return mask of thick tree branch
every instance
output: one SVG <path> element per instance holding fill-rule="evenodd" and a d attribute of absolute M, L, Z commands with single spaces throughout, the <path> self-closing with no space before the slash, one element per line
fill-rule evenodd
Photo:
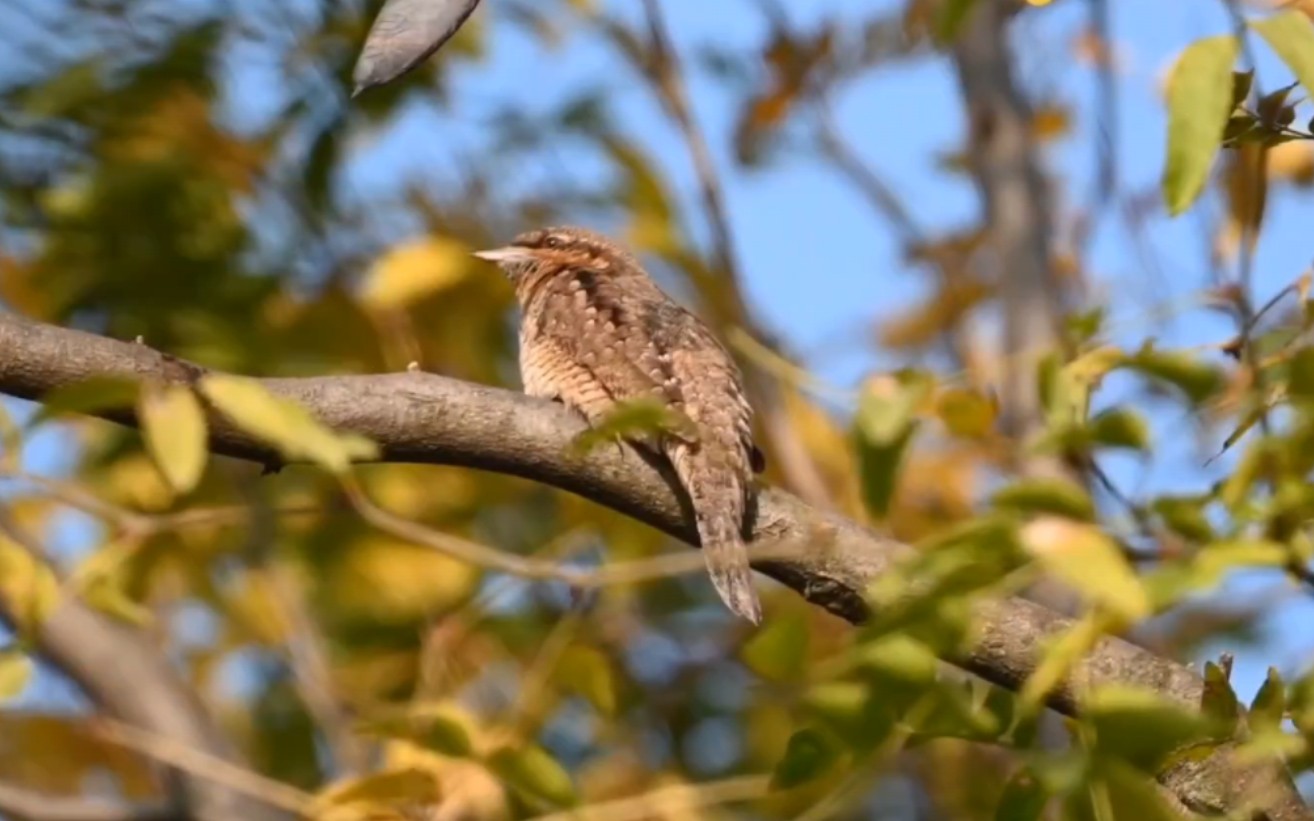
<path fill-rule="evenodd" d="M 560 407 L 511 392 L 422 373 L 263 380 L 267 389 L 300 402 L 326 424 L 368 436 L 381 444 L 384 460 L 465 466 L 519 476 L 570 491 L 628 514 L 692 544 L 698 543 L 682 498 L 668 478 L 629 449 L 603 448 L 584 456 L 570 455 L 570 445 L 583 423 Z M 787 493 L 769 489 L 762 492 L 754 529 L 754 543 L 768 543 L 779 559 L 755 561 L 755 567 L 799 592 L 809 601 L 857 624 L 868 616 L 862 592 L 909 549 L 839 516 L 817 511 Z M 146 347 L 0 315 L 0 393 L 37 400 L 54 389 L 92 377 L 134 377 L 187 383 L 203 372 L 199 367 L 173 359 Z M 1207 759 L 1177 768 L 1160 779 L 1190 808 L 1219 814 L 1258 799 L 1271 819 L 1314 819 L 1295 791 L 1284 768 L 1276 762 L 1245 767 L 1231 761 L 1231 748 L 1223 748 Z M 1001 686 L 1016 690 L 1035 668 L 1046 640 L 1069 627 L 1071 622 L 1032 602 L 1011 599 L 982 605 L 977 618 L 980 640 L 952 662 Z M 1070 716 L 1077 711 L 1079 688 L 1116 682 L 1148 686 L 1193 709 L 1199 706 L 1203 683 L 1192 670 L 1120 639 L 1107 638 L 1050 697 L 1051 707 Z M 211 445 L 215 452 L 266 463 L 277 463 L 276 454 L 220 419 L 213 419 Z M 133 425 L 131 410 L 105 413 L 106 418 Z"/>

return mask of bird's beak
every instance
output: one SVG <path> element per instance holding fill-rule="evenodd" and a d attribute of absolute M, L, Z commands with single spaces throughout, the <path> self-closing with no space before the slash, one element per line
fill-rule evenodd
<path fill-rule="evenodd" d="M 513 246 L 506 246 L 499 248 L 472 252 L 474 256 L 483 260 L 495 263 L 517 262 L 528 261 L 534 257 L 530 249 Z"/>

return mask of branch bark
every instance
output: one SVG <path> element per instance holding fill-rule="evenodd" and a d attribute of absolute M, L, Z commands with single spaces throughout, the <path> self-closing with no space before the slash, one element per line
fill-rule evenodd
<path fill-rule="evenodd" d="M 686 503 L 669 476 L 628 448 L 600 448 L 585 456 L 571 455 L 570 444 L 584 423 L 559 406 L 512 392 L 423 373 L 392 374 L 261 380 L 270 391 L 298 401 L 329 426 L 366 435 L 380 444 L 385 461 L 457 465 L 523 477 L 583 496 L 656 527 L 688 543 L 698 544 Z M 754 543 L 770 543 L 775 559 L 754 561 L 754 567 L 795 590 L 808 601 L 856 624 L 868 618 L 863 591 L 911 549 L 835 514 L 816 510 L 788 493 L 766 488 L 761 495 L 754 525 Z M 198 367 L 139 345 L 0 315 L 0 392 L 37 401 L 54 389 L 93 377 L 121 377 L 189 383 L 205 371 Z M 1160 782 L 1192 810 L 1220 815 L 1257 800 L 1271 820 L 1314 819 L 1279 761 L 1243 765 L 1233 760 L 1233 749 L 1225 746 L 1203 761 L 1182 765 L 1161 775 Z M 1036 668 L 1045 641 L 1071 626 L 1071 622 L 1041 606 L 1019 598 L 982 604 L 976 617 L 980 639 L 951 662 L 1003 687 L 1016 690 Z M 1189 668 L 1120 639 L 1107 637 L 1050 696 L 1050 707 L 1075 716 L 1081 689 L 1115 682 L 1149 687 L 1195 710 L 1203 690 L 1202 678 Z M 211 446 L 216 453 L 277 465 L 277 454 L 221 419 L 212 417 Z M 104 412 L 103 417 L 128 425 L 136 424 L 130 409 Z"/>

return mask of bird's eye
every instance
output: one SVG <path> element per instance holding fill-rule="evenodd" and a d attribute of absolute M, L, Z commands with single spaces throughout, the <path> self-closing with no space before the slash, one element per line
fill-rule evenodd
<path fill-rule="evenodd" d="M 556 236 L 548 236 L 544 241 L 544 246 L 550 248 L 560 248 L 563 244 L 562 240 Z"/>

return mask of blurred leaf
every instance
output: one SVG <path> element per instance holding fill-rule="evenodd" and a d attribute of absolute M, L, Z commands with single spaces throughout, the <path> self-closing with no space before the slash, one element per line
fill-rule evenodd
<path fill-rule="evenodd" d="M 1238 43 L 1235 37 L 1228 35 L 1200 39 L 1188 46 L 1174 66 L 1168 85 L 1168 105 L 1169 113 L 1167 158 L 1162 180 L 1163 195 L 1170 214 L 1178 215 L 1191 205 L 1204 187 L 1213 159 L 1218 150 L 1231 109 L 1232 70 L 1238 51 Z"/>
<path fill-rule="evenodd" d="M 1167 527 L 1182 537 L 1195 541 L 1206 542 L 1214 538 L 1213 529 L 1205 513 L 1206 499 L 1165 496 L 1157 498 L 1150 507 L 1160 518 Z"/>
<path fill-rule="evenodd" d="M 1215 723 L 1224 737 L 1230 737 L 1233 732 L 1240 714 L 1240 706 L 1235 693 L 1231 686 L 1227 676 L 1219 665 L 1207 660 L 1204 671 L 1204 686 L 1201 702 L 1201 708 L 1204 715 Z"/>
<path fill-rule="evenodd" d="M 10 647 L 0 650 L 0 701 L 8 701 L 22 694 L 30 681 L 34 672 L 34 666 L 30 657 L 15 648 Z"/>
<path fill-rule="evenodd" d="M 29 427 L 34 427 L 57 417 L 67 415 L 92 415 L 108 411 L 133 407 L 138 398 L 139 386 L 135 380 L 109 377 L 94 377 L 55 389 L 41 398 L 41 405 L 30 421 Z"/>
<path fill-rule="evenodd" d="M 433 236 L 412 241 L 391 249 L 373 264 L 362 287 L 361 298 L 364 303 L 376 309 L 401 308 L 449 288 L 465 279 L 471 272 L 471 249 L 460 241 L 446 237 Z"/>
<path fill-rule="evenodd" d="M 1045 569 L 1075 588 L 1089 601 L 1106 609 L 1127 622 L 1134 622 L 1151 614 L 1151 603 L 1144 586 L 1118 545 L 1095 526 L 1051 517 L 1037 520 L 1024 527 L 1022 537 L 1024 543 Z"/>
<path fill-rule="evenodd" d="M 602 715 L 610 717 L 616 715 L 617 699 L 615 675 L 608 657 L 596 648 L 576 644 L 564 652 L 558 665 L 556 675 L 566 689 L 577 693 L 589 701 Z"/>
<path fill-rule="evenodd" d="M 1293 9 L 1256 21 L 1250 22 L 1250 26 L 1262 37 L 1293 73 L 1305 89 L 1307 94 L 1314 97 L 1314 26 L 1307 15 L 1299 10 Z"/>
<path fill-rule="evenodd" d="M 647 398 L 620 401 L 604 417 L 573 439 L 572 447 L 576 453 L 584 454 L 620 438 L 624 439 L 643 440 L 663 434 L 668 434 L 689 442 L 697 441 L 698 431 L 691 419 L 681 411 L 659 400 Z"/>
<path fill-rule="evenodd" d="M 805 728 L 794 733 L 789 739 L 784 757 L 777 763 L 771 778 L 771 789 L 791 789 L 820 777 L 832 769 L 840 759 L 842 752 L 840 744 L 827 733 L 815 728 Z"/>
<path fill-rule="evenodd" d="M 994 817 L 995 821 L 1040 821 L 1049 802 L 1050 797 L 1045 787 L 1028 768 L 1023 767 L 1018 769 L 1005 785 L 996 808 Z"/>
<path fill-rule="evenodd" d="M 576 792 L 570 774 L 549 754 L 540 746 L 531 743 L 520 747 L 503 747 L 493 753 L 488 762 L 491 769 L 510 786 L 557 806 L 570 806 L 576 803 Z"/>
<path fill-rule="evenodd" d="M 208 455 L 206 421 L 200 404 L 190 389 L 176 385 L 161 386 L 149 384 L 143 386 L 138 405 L 138 413 L 148 450 L 166 479 L 178 494 L 187 494 L 196 486 L 204 471 Z"/>
<path fill-rule="evenodd" d="M 1080 619 L 1066 630 L 1046 641 L 1042 658 L 1025 682 L 1019 693 L 1019 701 L 1027 708 L 1034 709 L 1068 676 L 1073 667 L 1093 648 L 1105 632 L 1105 619 L 1098 614 L 1092 613 Z"/>
<path fill-rule="evenodd" d="M 767 622 L 742 648 L 741 655 L 744 662 L 754 673 L 768 680 L 779 681 L 797 680 L 807 675 L 806 662 L 809 644 L 809 632 L 804 616 L 796 611 Z"/>
<path fill-rule="evenodd" d="M 1161 351 L 1147 346 L 1128 359 L 1128 365 L 1141 373 L 1172 384 L 1181 390 L 1193 404 L 1199 404 L 1216 393 L 1223 386 L 1223 376 L 1217 368 L 1184 353 Z"/>
<path fill-rule="evenodd" d="M 256 380 L 211 373 L 200 381 L 200 390 L 218 409 L 244 431 L 272 445 L 291 461 L 306 459 L 334 473 L 345 472 L 352 461 L 377 459 L 378 450 L 375 444 L 357 434 L 338 434 L 324 427 L 300 405 L 290 400 L 272 395 Z"/>
<path fill-rule="evenodd" d="M 380 771 L 332 785 L 316 796 L 314 817 L 320 817 L 335 806 L 349 806 L 355 804 L 381 805 L 418 803 L 424 805 L 436 804 L 440 796 L 439 786 L 432 772 L 416 768 Z"/>
<path fill-rule="evenodd" d="M 1125 448 L 1140 451 L 1147 451 L 1150 445 L 1149 428 L 1143 416 L 1132 409 L 1119 407 L 1102 411 L 1089 421 L 1089 430 L 1093 440 L 1096 444 L 1108 447 Z"/>
<path fill-rule="evenodd" d="M 61 595 L 59 582 L 48 565 L 34 557 L 22 547 L 0 534 L 0 593 L 8 604 L 12 617 L 13 625 L 25 638 L 29 638 L 43 626 L 45 620 L 57 607 Z"/>
<path fill-rule="evenodd" d="M 1166 804 L 1152 778 L 1115 761 L 1102 762 L 1098 770 L 1099 782 L 1107 789 L 1108 805 L 1115 819 L 1127 818 L 1142 821 L 1179 821 L 1183 816 Z"/>
<path fill-rule="evenodd" d="M 362 722 L 360 729 L 363 733 L 390 738 L 405 739 L 441 754 L 454 757 L 465 757 L 471 754 L 473 746 L 467 726 L 468 716 L 463 715 L 455 708 L 444 705 L 436 707 L 425 706 L 417 709 L 408 709 Z"/>
<path fill-rule="evenodd" d="M 939 393 L 936 402 L 936 412 L 943 424 L 953 435 L 969 439 L 981 439 L 986 437 L 993 431 L 997 413 L 996 404 L 988 397 L 976 391 L 959 388 L 950 388 Z"/>
<path fill-rule="evenodd" d="M 1081 485 L 1069 480 L 1056 478 L 1031 478 L 1018 480 L 995 492 L 990 499 L 994 507 L 1032 514 L 1049 513 L 1084 521 L 1093 521 L 1095 517 L 1095 506 L 1086 491 Z"/>
<path fill-rule="evenodd" d="M 1257 731 L 1278 729 L 1286 713 L 1285 686 L 1279 673 L 1275 667 L 1270 666 L 1265 680 L 1254 698 L 1248 713 L 1248 721 L 1252 730 Z"/>
<path fill-rule="evenodd" d="M 1168 755 L 1190 743 L 1208 739 L 1209 722 L 1199 714 L 1186 709 L 1156 691 L 1147 688 L 1118 684 L 1098 686 L 1084 701 L 1083 717 L 1095 730 L 1098 750 L 1114 755 L 1149 773 L 1154 773 Z"/>
<path fill-rule="evenodd" d="M 893 376 L 885 376 L 869 381 L 860 397 L 855 426 L 858 444 L 859 466 L 865 501 L 870 512 L 879 519 L 887 513 L 896 488 L 897 475 L 904 453 L 918 424 L 917 412 L 930 393 L 933 381 L 927 375 L 912 371 L 905 371 Z"/>
<path fill-rule="evenodd" d="M 934 683 L 938 668 L 938 657 L 926 645 L 907 635 L 895 633 L 866 641 L 857 655 L 857 662 L 863 669 L 877 673 L 883 678 L 922 687 L 926 687 Z"/>

